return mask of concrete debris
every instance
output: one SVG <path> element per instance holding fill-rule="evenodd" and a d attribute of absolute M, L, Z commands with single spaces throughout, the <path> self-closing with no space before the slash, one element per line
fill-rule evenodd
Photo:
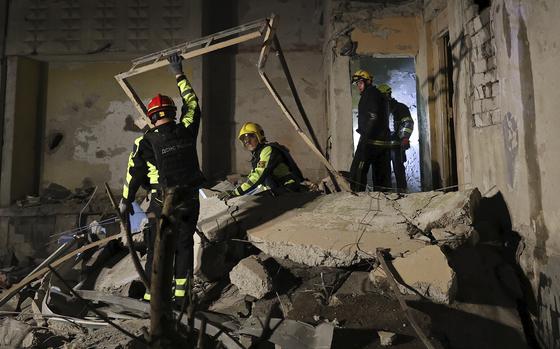
<path fill-rule="evenodd" d="M 32 331 L 32 326 L 20 321 L 10 318 L 4 318 L 0 320 L 0 347 L 5 347 L 18 348 L 23 347 L 22 343 L 27 335 Z"/>
<path fill-rule="evenodd" d="M 392 255 L 397 256 L 414 252 L 425 246 L 425 241 L 416 238 L 424 235 L 429 242 L 432 229 L 441 228 L 454 233 L 457 237 L 452 241 L 445 239 L 437 243 L 455 247 L 469 239 L 472 234 L 473 212 L 481 196 L 477 189 L 467 191 L 446 193 L 436 192 L 417 193 L 406 195 L 387 196 L 382 193 L 359 193 L 357 197 L 349 193 L 336 193 L 319 197 L 299 208 L 290 210 L 273 219 L 248 230 L 248 238 L 263 252 L 278 258 L 288 258 L 296 262 L 312 266 L 347 267 L 372 258 L 377 248 L 385 248 L 390 250 Z"/>
<path fill-rule="evenodd" d="M 398 336 L 394 333 L 385 331 L 378 331 L 377 333 L 378 335 L 380 340 L 380 344 L 383 346 L 389 346 L 393 345 L 397 337 Z"/>
<path fill-rule="evenodd" d="M 392 263 L 397 275 L 405 285 L 399 285 L 401 293 L 415 294 L 409 287 L 420 294 L 438 303 L 450 304 L 453 301 L 457 290 L 457 278 L 455 272 L 449 266 L 446 257 L 438 246 L 433 245 L 422 248 L 418 251 L 403 258 L 397 258 Z M 384 272 L 381 268 L 377 268 L 370 273 L 370 279 L 376 286 L 381 287 L 386 281 L 386 276 Z"/>
<path fill-rule="evenodd" d="M 261 260 L 256 256 L 250 256 L 241 261 L 233 268 L 229 274 L 230 278 L 232 284 L 238 287 L 240 293 L 252 296 L 257 299 L 261 299 L 270 292 L 271 292 L 273 288 L 272 279 Z"/>
<path fill-rule="evenodd" d="M 93 289 L 97 291 L 101 291 L 109 294 L 125 296 L 130 296 L 131 287 L 134 281 L 139 281 L 139 277 L 132 261 L 132 258 L 127 254 L 115 264 L 109 267 L 103 268 L 99 273 L 96 279 Z M 141 262 L 145 265 L 145 255 Z"/>

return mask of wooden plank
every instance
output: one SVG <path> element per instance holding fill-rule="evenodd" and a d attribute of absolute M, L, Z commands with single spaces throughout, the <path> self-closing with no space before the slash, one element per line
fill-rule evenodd
<path fill-rule="evenodd" d="M 41 277 L 50 270 L 46 267 L 29 275 L 23 279 L 18 283 L 6 291 L 2 293 L 2 297 L 0 300 L 0 306 L 4 305 L 6 302 L 14 296 L 26 286 L 33 281 Z M 80 253 L 84 252 L 92 248 L 96 247 L 101 246 L 111 241 L 124 237 L 124 233 L 122 231 L 121 233 L 99 240 L 87 245 L 83 246 L 60 258 L 50 264 L 53 268 L 58 266 Z"/>
<path fill-rule="evenodd" d="M 153 126 L 150 121 L 147 117 L 147 109 L 132 87 L 125 78 L 121 78 L 118 74 L 115 78 L 125 93 L 129 98 L 132 101 L 133 105 L 141 117 L 147 118 L 149 127 L 152 128 Z"/>
<path fill-rule="evenodd" d="M 327 169 L 333 173 L 342 189 L 348 192 L 352 192 L 350 186 L 344 177 L 343 178 L 340 174 L 324 156 L 299 126 L 294 118 L 289 111 L 279 95 L 264 72 L 260 71 L 260 75 L 263 81 L 268 89 L 288 120 L 313 153 L 317 155 L 319 159 Z"/>
<path fill-rule="evenodd" d="M 185 53 L 181 55 L 185 60 L 200 56 L 205 54 L 211 52 L 231 46 L 235 45 L 257 38 L 261 36 L 261 31 L 255 31 L 244 35 L 221 42 L 189 52 Z M 114 77 L 118 80 L 127 78 L 168 65 L 168 60 L 162 60 L 147 65 L 132 69 L 126 72 L 119 74 Z"/>

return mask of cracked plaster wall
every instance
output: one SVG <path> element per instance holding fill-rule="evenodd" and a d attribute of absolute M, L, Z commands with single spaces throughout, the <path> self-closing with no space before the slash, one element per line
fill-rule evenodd
<path fill-rule="evenodd" d="M 50 63 L 48 72 L 47 103 L 45 120 L 45 135 L 47 140 L 56 132 L 64 135 L 57 149 L 50 150 L 46 141 L 43 147 L 43 167 L 42 178 L 43 188 L 49 182 L 59 183 L 71 189 L 83 186 L 100 185 L 105 181 L 115 188 L 121 188 L 125 176 L 128 157 L 135 139 L 141 135 L 147 126 L 145 119 L 139 117 L 129 100 L 112 76 L 129 68 L 127 63 Z M 130 82 L 146 104 L 152 95 L 160 93 L 172 96 L 179 107 L 181 103 L 174 77 L 164 68 L 132 78 Z M 196 72 L 196 65 L 186 62 L 183 69 L 191 79 Z M 201 83 L 195 83 L 195 88 Z"/>

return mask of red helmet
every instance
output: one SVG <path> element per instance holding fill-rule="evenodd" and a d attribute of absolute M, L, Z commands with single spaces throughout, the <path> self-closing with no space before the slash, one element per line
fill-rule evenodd
<path fill-rule="evenodd" d="M 148 105 L 147 115 L 154 124 L 158 120 L 165 117 L 174 118 L 176 111 L 176 107 L 173 101 L 170 97 L 163 95 L 159 94 L 153 98 Z"/>

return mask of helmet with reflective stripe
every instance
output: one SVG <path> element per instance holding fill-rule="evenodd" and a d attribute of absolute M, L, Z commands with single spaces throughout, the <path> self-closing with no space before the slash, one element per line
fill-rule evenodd
<path fill-rule="evenodd" d="M 148 105 L 147 115 L 153 124 L 159 119 L 167 117 L 168 118 L 174 118 L 176 112 L 176 108 L 175 104 L 171 98 L 164 95 L 159 94 L 153 98 Z"/>
<path fill-rule="evenodd" d="M 247 134 L 255 134 L 260 144 L 266 142 L 264 131 L 260 125 L 252 122 L 246 122 L 242 127 L 239 132 L 238 137 L 239 140 L 242 140 L 242 136 L 246 135 Z"/>
<path fill-rule="evenodd" d="M 384 83 L 385 84 L 381 84 L 377 87 L 380 92 L 384 94 L 391 94 L 392 92 L 392 90 L 390 86 L 389 85 Z"/>
<path fill-rule="evenodd" d="M 370 82 L 372 81 L 372 77 L 370 73 L 364 70 L 358 70 L 353 74 L 352 78 L 352 82 L 354 83 L 356 83 L 359 81 L 365 81 L 369 80 Z"/>

